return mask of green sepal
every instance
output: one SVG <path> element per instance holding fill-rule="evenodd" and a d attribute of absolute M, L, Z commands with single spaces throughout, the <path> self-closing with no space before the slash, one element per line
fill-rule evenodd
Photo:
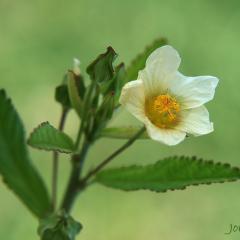
<path fill-rule="evenodd" d="M 74 144 L 72 139 L 66 134 L 60 131 L 52 126 L 47 122 L 44 122 L 34 129 L 30 136 L 28 140 L 28 144 L 33 147 L 39 149 L 49 151 L 55 151 L 63 153 L 72 153 L 74 150 Z"/>
<path fill-rule="evenodd" d="M 146 61 L 149 55 L 156 49 L 167 44 L 168 42 L 166 38 L 161 38 L 157 39 L 150 45 L 146 47 L 146 49 L 133 60 L 130 65 L 127 69 L 127 73 L 126 75 L 125 82 L 136 80 L 138 76 L 138 72 L 144 68 L 145 66 Z"/>
<path fill-rule="evenodd" d="M 55 100 L 62 105 L 63 108 L 67 110 L 72 108 L 71 100 L 69 95 L 68 86 L 68 79 L 69 77 L 67 72 L 64 76 L 64 78 L 62 84 L 56 87 L 55 92 Z M 86 89 L 84 82 L 83 76 L 75 74 L 73 71 L 69 70 L 72 74 L 73 79 L 74 78 L 77 89 L 78 94 L 82 100 L 84 97 L 84 96 Z"/>
<path fill-rule="evenodd" d="M 67 82 L 68 92 L 71 104 L 71 105 L 75 110 L 80 117 L 82 116 L 83 106 L 83 101 L 85 90 L 85 86 L 83 91 L 83 83 L 80 78 L 75 78 L 77 77 L 72 71 L 68 71 L 67 78 Z M 80 84 L 82 85 L 79 85 Z"/>
<path fill-rule="evenodd" d="M 46 218 L 40 220 L 38 231 L 39 236 L 40 234 L 41 240 L 74 240 L 77 234 L 81 231 L 82 227 L 82 225 L 78 222 L 73 219 L 73 218 L 63 211 L 58 214 L 53 214 L 49 216 Z"/>
<path fill-rule="evenodd" d="M 86 91 L 86 87 L 84 83 L 84 80 L 82 75 L 78 75 L 74 74 L 74 76 L 76 83 L 79 95 L 81 99 L 84 99 L 84 96 Z"/>
<path fill-rule="evenodd" d="M 232 167 L 228 164 L 216 163 L 212 161 L 205 161 L 192 157 L 193 158 L 185 157 L 169 157 L 154 164 L 150 164 L 145 166 L 131 166 L 104 170 L 96 175 L 95 181 L 109 187 L 128 191 L 145 189 L 143 190 L 149 190 L 157 192 L 165 192 L 169 190 L 185 189 L 187 186 L 203 184 L 221 183 L 225 182 L 234 181 L 240 179 L 240 168 Z"/>
<path fill-rule="evenodd" d="M 105 95 L 100 107 L 97 110 L 95 116 L 92 120 L 93 120 L 93 124 L 90 131 L 92 138 L 98 138 L 101 132 L 103 128 L 104 129 L 108 121 L 112 117 L 114 109 L 114 95 L 110 93 L 111 94 Z"/>
<path fill-rule="evenodd" d="M 92 80 L 98 83 L 98 84 L 102 84 L 109 81 L 113 78 L 114 74 L 114 70 L 113 63 L 117 56 L 117 55 L 112 47 L 108 47 L 106 52 L 102 54 L 99 55 L 87 68 L 87 72 Z"/>
<path fill-rule="evenodd" d="M 63 84 L 56 87 L 55 92 L 55 100 L 59 103 L 61 104 L 64 109 L 69 109 L 71 108 L 71 104 L 68 92 L 68 88 L 66 84 Z"/>
<path fill-rule="evenodd" d="M 116 73 L 114 77 L 113 82 L 114 83 L 112 88 L 114 92 L 115 105 L 118 105 L 119 101 L 119 99 L 123 85 L 124 85 L 124 80 L 126 76 L 126 69 L 124 63 L 120 63 L 115 69 L 115 73 Z"/>
<path fill-rule="evenodd" d="M 114 95 L 114 99 L 115 105 L 117 105 L 119 100 L 120 93 L 124 83 L 124 79 L 126 76 L 126 72 L 124 63 L 122 63 L 115 67 L 114 75 L 112 79 L 101 86 L 101 91 L 103 94 L 104 95 L 110 94 Z"/>

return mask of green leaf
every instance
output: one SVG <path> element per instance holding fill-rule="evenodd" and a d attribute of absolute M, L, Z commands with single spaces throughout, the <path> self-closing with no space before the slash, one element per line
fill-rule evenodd
<path fill-rule="evenodd" d="M 66 134 L 58 130 L 52 126 L 47 122 L 43 122 L 45 123 L 40 124 L 31 134 L 28 140 L 28 144 L 33 147 L 39 149 L 50 151 L 57 151 L 63 153 L 72 153 L 74 150 L 74 144 L 71 138 Z"/>
<path fill-rule="evenodd" d="M 142 127 L 111 127 L 103 129 L 101 133 L 101 137 L 113 138 L 120 139 L 128 139 L 134 136 L 141 128 Z M 148 132 L 144 132 L 139 138 L 140 139 L 148 139 L 149 137 L 147 133 Z"/>
<path fill-rule="evenodd" d="M 0 172 L 2 176 L 4 181 L 16 194 L 22 201 L 36 216 L 41 217 L 45 215 L 50 209 L 50 202 L 46 188 L 43 182 L 35 168 L 32 165 L 30 161 L 25 142 L 25 135 L 22 123 L 10 100 L 7 97 L 4 90 L 0 90 Z"/>
<path fill-rule="evenodd" d="M 229 164 L 215 163 L 212 161 L 207 161 L 199 160 L 194 157 L 193 158 L 183 157 L 169 157 L 156 163 L 145 166 L 134 166 L 126 167 L 104 170 L 97 174 L 95 181 L 96 181 L 106 186 L 128 191 L 131 190 L 135 190 L 146 189 L 158 192 L 163 192 L 170 190 L 184 189 L 188 186 L 193 185 L 219 183 L 236 180 L 240 178 L 240 169 L 231 167 Z"/>
<path fill-rule="evenodd" d="M 130 81 L 135 80 L 137 79 L 139 70 L 142 70 L 145 66 L 146 61 L 149 55 L 156 49 L 167 44 L 167 39 L 163 38 L 158 38 L 160 39 L 155 40 L 152 44 L 146 47 L 145 51 L 140 54 L 135 58 L 127 69 L 127 75 L 125 81 L 126 82 Z"/>
<path fill-rule="evenodd" d="M 87 68 L 87 73 L 89 74 L 91 79 L 96 82 L 101 84 L 102 83 L 109 81 L 113 78 L 114 74 L 113 62 L 117 56 L 117 55 L 112 47 L 108 47 L 106 52 L 98 56 Z"/>
<path fill-rule="evenodd" d="M 48 218 L 41 219 L 39 229 L 38 227 L 38 232 L 41 237 L 42 240 L 74 240 L 76 236 L 80 231 L 82 229 L 82 225 L 78 222 L 77 222 L 70 216 L 64 212 L 59 213 L 61 214 L 54 214 L 47 217 Z"/>

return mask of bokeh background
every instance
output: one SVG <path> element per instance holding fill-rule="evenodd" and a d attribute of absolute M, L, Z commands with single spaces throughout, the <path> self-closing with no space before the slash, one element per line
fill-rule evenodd
<path fill-rule="evenodd" d="M 240 166 L 239 119 L 240 105 L 239 84 L 240 76 L 240 33 L 239 29 L 240 13 L 240 1 L 198 0 L 147 0 L 120 1 L 108 0 L 74 0 L 66 1 L 54 0 L 50 1 L 0 0 L 0 88 L 5 88 L 13 100 L 25 124 L 27 133 L 40 123 L 47 120 L 56 126 L 59 118 L 60 108 L 54 101 L 54 87 L 59 84 L 66 69 L 71 67 L 73 56 L 81 59 L 82 69 L 109 45 L 113 46 L 122 61 L 128 64 L 135 55 L 142 51 L 145 46 L 160 36 L 167 37 L 172 45 L 179 50 L 182 57 L 181 71 L 186 75 L 213 75 L 221 79 L 214 101 L 208 104 L 212 119 L 215 125 L 215 132 L 207 136 L 189 139 L 175 147 L 167 147 L 149 140 L 138 141 L 134 146 L 117 158 L 112 165 L 126 165 L 130 163 L 143 164 L 153 162 L 165 156 L 178 154 L 195 155 Z M 84 229 L 77 239 L 86 240 L 120 240 L 124 239 L 143 240 L 147 239 L 156 240 L 197 240 L 208 239 L 215 240 L 240 238 L 240 232 L 229 235 L 223 235 L 228 231 L 230 223 L 240 225 L 240 183 L 236 182 L 209 186 L 191 187 L 184 191 L 178 191 L 159 194 L 143 191 L 127 193 L 95 185 L 78 198 L 72 215 L 83 223 Z M 31 240 L 38 239 L 36 233 L 37 221 L 5 186 L 0 182 L 0 239 L 14 240 L 19 239 Z M 95 144 L 89 156 L 88 166 L 92 167 L 124 142 L 120 140 L 103 139 Z M 51 154 L 31 150 L 32 159 L 44 178 L 48 186 L 50 186 Z M 59 196 L 63 191 L 69 170 L 69 159 L 64 155 L 61 159 Z M 122 111 L 111 124 L 127 125 L 138 123 L 127 113 Z M 78 124 L 76 116 L 72 113 L 66 128 L 68 133 L 75 137 Z"/>

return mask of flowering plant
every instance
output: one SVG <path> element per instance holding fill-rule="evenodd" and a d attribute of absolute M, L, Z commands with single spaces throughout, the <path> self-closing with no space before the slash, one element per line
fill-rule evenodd
<path fill-rule="evenodd" d="M 115 158 L 139 139 L 152 139 L 167 145 L 177 145 L 187 137 L 198 136 L 209 133 L 213 131 L 213 124 L 209 119 L 209 114 L 204 104 L 213 99 L 218 79 L 212 76 L 186 77 L 177 71 L 180 64 L 180 56 L 174 48 L 168 45 L 166 39 L 158 39 L 133 61 L 129 67 L 125 68 L 124 64 L 114 65 L 114 61 L 117 55 L 112 47 L 108 47 L 106 52 L 98 56 L 87 68 L 89 79 L 84 78 L 79 66 L 80 62 L 75 58 L 73 68 L 67 72 L 62 83 L 56 88 L 55 99 L 61 106 L 62 112 L 58 128 L 56 128 L 46 121 L 34 129 L 26 141 L 22 122 L 19 116 L 4 90 L 0 90 L 0 172 L 5 182 L 27 207 L 40 221 L 38 232 L 42 240 L 58 239 L 63 240 L 73 240 L 81 230 L 82 225 L 71 217 L 71 209 L 79 193 L 85 191 L 93 184 L 98 183 L 109 187 L 128 191 L 141 190 L 149 190 L 157 192 L 164 192 L 171 190 L 185 189 L 189 185 L 209 184 L 220 182 L 233 181 L 240 178 L 240 170 L 227 164 L 218 163 L 203 160 L 197 157 L 174 156 L 143 166 L 136 165 L 113 168 L 104 168 Z M 84 175 L 82 170 L 84 168 L 88 151 L 101 137 L 126 139 L 125 143 L 118 149 Z M 50 198 L 46 188 L 45 183 L 32 163 L 28 154 L 27 144 L 34 148 L 53 152 L 52 192 Z M 70 155 L 71 163 L 71 174 L 62 200 L 59 202 L 57 196 L 57 184 L 59 157 L 61 153 Z M 107 125 L 121 107 L 125 108 L 139 120 L 143 126 L 134 126 L 111 127 Z M 76 111 L 80 121 L 77 137 L 75 141 L 63 130 L 70 110 Z"/>

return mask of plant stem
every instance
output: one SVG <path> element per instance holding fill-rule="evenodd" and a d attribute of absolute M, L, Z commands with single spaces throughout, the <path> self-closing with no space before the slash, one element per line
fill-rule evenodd
<path fill-rule="evenodd" d="M 121 153 L 127 148 L 133 144 L 138 138 L 140 136 L 144 133 L 145 129 L 145 126 L 144 126 L 131 138 L 123 145 L 118 149 L 114 152 L 97 166 L 92 170 L 81 180 L 80 184 L 80 188 L 85 188 L 86 185 L 89 179 L 92 177 L 103 168 L 111 161 L 117 156 Z"/>
<path fill-rule="evenodd" d="M 89 179 L 93 176 L 103 168 L 112 160 L 121 153 L 127 148 L 132 145 L 145 130 L 145 127 L 142 127 L 138 132 L 123 145 L 97 166 L 97 167 L 92 170 L 81 180 L 80 181 L 80 177 L 84 161 L 85 158 L 91 143 L 86 140 L 84 142 L 80 154 L 74 155 L 73 154 L 72 161 L 72 170 L 67 188 L 64 197 L 61 207 L 63 209 L 68 213 L 69 213 L 71 209 L 77 194 L 85 188 Z"/>
<path fill-rule="evenodd" d="M 86 117 L 88 110 L 89 112 L 89 103 L 93 89 L 94 89 L 94 85 L 92 82 L 91 84 L 84 100 L 83 116 L 82 117 L 78 133 L 77 138 L 75 144 L 75 149 L 77 150 L 81 141 L 81 138 L 84 131 L 85 125 L 87 118 L 86 120 L 87 115 Z"/>
<path fill-rule="evenodd" d="M 61 208 L 65 209 L 66 212 L 70 212 L 71 208 L 76 197 L 78 192 L 79 184 L 79 180 L 83 166 L 86 155 L 88 151 L 90 144 L 90 140 L 89 142 L 86 138 L 82 146 L 81 152 L 72 156 L 72 169 L 70 177 L 66 191 L 61 206 Z M 87 115 L 89 110 L 91 97 L 92 93 L 94 89 L 95 83 L 92 82 L 89 87 L 88 91 L 87 92 L 85 97 L 84 95 L 84 103 L 83 114 L 81 121 L 80 126 L 75 144 L 75 149 L 77 152 L 79 145 L 80 145 L 82 136 L 84 132 L 86 121 L 87 123 Z"/>
<path fill-rule="evenodd" d="M 84 121 L 81 121 L 78 133 L 77 138 L 75 144 L 75 150 L 77 150 L 79 146 L 83 132 L 84 127 L 83 122 Z"/>
<path fill-rule="evenodd" d="M 58 152 L 53 152 L 53 159 L 52 176 L 52 207 L 54 211 L 56 210 L 57 200 L 57 191 L 58 173 L 58 160 L 59 156 Z M 61 132 L 64 128 L 65 122 L 68 111 L 68 110 L 63 108 L 62 111 L 58 128 Z"/>
<path fill-rule="evenodd" d="M 72 170 L 68 184 L 67 189 L 65 193 L 64 198 L 61 205 L 61 207 L 63 210 L 64 208 L 67 213 L 70 212 L 71 208 L 76 197 L 78 193 L 79 187 L 79 180 L 81 173 L 84 161 L 85 158 L 87 153 L 90 146 L 90 144 L 89 142 L 85 140 L 84 142 L 80 153 L 72 156 Z"/>

